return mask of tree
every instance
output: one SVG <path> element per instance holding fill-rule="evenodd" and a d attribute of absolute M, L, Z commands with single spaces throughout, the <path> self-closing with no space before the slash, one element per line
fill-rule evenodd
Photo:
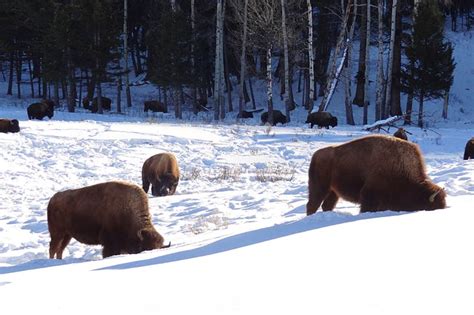
<path fill-rule="evenodd" d="M 414 97 L 419 103 L 418 126 L 423 128 L 423 106 L 425 100 L 432 99 L 442 98 L 452 85 L 455 65 L 453 58 L 453 50 L 450 42 L 445 42 L 443 33 L 444 19 L 435 0 L 427 0 L 420 3 L 417 9 L 413 30 L 411 45 L 406 48 L 406 55 L 409 63 L 403 67 L 402 76 L 402 86 L 404 91 L 412 91 Z"/>

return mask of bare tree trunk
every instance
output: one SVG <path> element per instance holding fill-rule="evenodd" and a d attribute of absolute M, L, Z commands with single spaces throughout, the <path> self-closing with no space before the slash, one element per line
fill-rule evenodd
<path fill-rule="evenodd" d="M 369 95 L 369 85 L 370 81 L 369 79 L 370 69 L 369 65 L 370 59 L 370 48 L 371 26 L 371 0 L 367 0 L 367 4 L 366 8 L 367 12 L 367 16 L 366 20 L 367 24 L 366 28 L 367 32 L 367 37 L 365 51 L 366 49 L 365 56 L 366 60 L 365 61 L 365 70 L 364 79 L 365 83 L 364 88 L 365 88 L 364 93 L 364 99 L 363 122 L 364 125 L 368 123 L 368 117 Z"/>
<path fill-rule="evenodd" d="M 35 96 L 34 87 L 33 76 L 31 64 L 31 59 L 28 59 L 28 65 L 29 75 L 30 83 L 31 93 L 31 97 L 34 98 Z"/>
<path fill-rule="evenodd" d="M 20 100 L 21 96 L 21 76 L 22 72 L 21 70 L 22 66 L 22 62 L 21 53 L 19 50 L 17 56 L 17 61 L 16 66 L 17 66 L 16 70 L 17 88 L 17 96 Z"/>
<path fill-rule="evenodd" d="M 58 80 L 55 80 L 54 83 L 54 94 L 53 99 L 56 105 L 59 106 L 59 98 L 60 100 L 59 93 L 59 84 Z"/>
<path fill-rule="evenodd" d="M 214 102 L 215 106 L 214 119 L 217 120 L 221 119 L 226 114 L 221 112 L 224 108 L 223 83 L 224 85 L 223 78 L 223 40 L 223 0 L 217 0 L 216 26 L 216 44 L 215 65 L 214 88 Z"/>
<path fill-rule="evenodd" d="M 97 86 L 97 109 L 98 107 L 97 113 L 102 114 L 103 114 L 102 101 L 102 91 L 101 82 L 100 78 L 99 78 Z"/>
<path fill-rule="evenodd" d="M 422 92 L 420 96 L 419 104 L 418 121 L 418 126 L 421 128 L 423 128 L 423 113 L 424 97 L 424 93 Z"/>
<path fill-rule="evenodd" d="M 288 44 L 288 40 L 286 22 L 286 0 L 281 0 L 282 20 L 283 43 L 284 63 L 284 88 L 285 92 L 284 95 L 285 113 L 287 118 L 287 122 L 290 122 L 290 111 L 294 108 L 294 104 L 290 103 L 289 95 L 290 93 L 290 87 L 289 89 L 290 81 L 289 67 Z"/>
<path fill-rule="evenodd" d="M 401 92 L 401 86 L 400 82 L 401 78 L 401 51 L 402 29 L 401 3 L 402 1 L 398 1 L 397 5 L 395 38 L 393 54 L 392 80 L 392 88 L 390 108 L 390 116 L 397 116 L 402 115 L 401 106 L 401 98 L 400 100 Z"/>
<path fill-rule="evenodd" d="M 175 115 L 176 119 L 182 119 L 182 114 L 180 96 L 180 88 L 178 87 L 173 87 L 173 89 L 174 93 L 173 98 L 175 109 Z"/>
<path fill-rule="evenodd" d="M 10 52 L 9 63 L 9 75 L 8 82 L 7 95 L 12 95 L 13 85 L 14 64 L 14 52 Z"/>
<path fill-rule="evenodd" d="M 311 112 L 313 110 L 314 90 L 314 62 L 313 39 L 313 11 L 312 7 L 311 0 L 307 0 L 308 20 L 308 50 L 309 66 L 308 64 L 309 70 L 309 96 L 307 100 L 306 108 Z"/>
<path fill-rule="evenodd" d="M 383 0 L 378 0 L 378 48 L 377 71 L 377 86 L 376 95 L 375 118 L 376 121 L 381 119 L 382 115 L 381 116 L 383 103 L 384 79 L 383 56 L 384 51 L 383 36 Z"/>
<path fill-rule="evenodd" d="M 250 92 L 252 104 L 252 109 L 256 109 L 256 104 L 254 95 L 252 82 L 250 76 L 248 79 Z"/>
<path fill-rule="evenodd" d="M 239 115 L 242 115 L 245 106 L 244 87 L 246 71 L 246 56 L 247 34 L 247 29 L 248 7 L 248 0 L 245 0 L 244 5 L 244 20 L 243 25 L 242 46 L 240 60 L 241 65 L 240 74 L 239 97 Z"/>
<path fill-rule="evenodd" d="M 449 98 L 449 90 L 448 90 L 446 91 L 445 92 L 443 105 L 443 109 L 442 116 L 445 120 L 446 119 L 448 118 L 448 114 Z"/>
<path fill-rule="evenodd" d="M 128 12 L 128 1 L 124 0 L 124 22 L 123 26 L 124 40 L 124 48 L 125 70 L 125 87 L 126 95 L 127 107 L 132 107 L 129 79 L 128 52 L 128 32 L 127 28 Z M 137 61 L 140 62 L 140 60 Z M 138 50 L 137 53 L 138 55 Z"/>
<path fill-rule="evenodd" d="M 390 112 L 391 103 L 392 87 L 393 62 L 394 50 L 395 38 L 396 26 L 397 0 L 393 0 L 392 7 L 391 25 L 390 46 L 388 62 L 387 73 L 387 77 L 386 81 L 387 83 L 386 87 L 385 108 L 384 112 L 386 116 L 381 118 L 386 118 Z"/>
<path fill-rule="evenodd" d="M 410 87 L 408 93 L 407 97 L 406 110 L 404 121 L 404 124 L 407 125 L 411 124 L 411 118 L 413 107 L 413 91 Z M 411 30 L 412 28 L 412 35 L 414 31 L 414 26 L 417 9 L 418 3 L 419 5 L 420 0 L 415 0 L 414 3 L 414 8 L 412 16 L 412 25 Z M 411 72 L 414 67 L 414 63 L 410 61 L 409 66 L 409 71 Z"/>
<path fill-rule="evenodd" d="M 358 6 L 357 0 L 354 0 L 353 16 L 348 38 L 347 56 L 346 57 L 344 80 L 345 85 L 345 104 L 346 120 L 347 124 L 351 125 L 355 125 L 353 114 L 351 99 L 351 89 L 352 57 L 353 41 L 353 37 L 357 16 L 357 4 Z M 340 9 L 343 10 L 343 8 Z"/>
<path fill-rule="evenodd" d="M 356 93 L 354 97 L 353 104 L 354 104 L 360 107 L 364 107 L 364 99 L 365 83 L 369 83 L 364 81 L 364 77 L 365 69 L 366 65 L 365 64 L 366 56 L 365 58 L 366 48 L 367 34 L 366 25 L 367 27 L 366 18 L 366 14 L 367 10 L 362 10 L 360 18 L 360 30 L 359 28 L 360 39 L 359 54 L 358 69 L 356 77 L 357 84 L 356 87 Z M 361 1 L 361 5 L 368 2 L 366 1 Z"/>
<path fill-rule="evenodd" d="M 232 95 L 232 85 L 230 79 L 230 74 L 228 60 L 227 39 L 224 43 L 224 66 L 225 84 L 227 92 L 227 98 L 228 112 L 233 112 Z"/>
<path fill-rule="evenodd" d="M 120 113 L 121 113 L 121 98 L 122 84 L 122 80 L 121 76 L 119 76 L 117 82 L 117 112 Z"/>
<path fill-rule="evenodd" d="M 267 49 L 266 59 L 267 58 L 266 72 L 267 90 L 267 94 L 268 116 L 268 121 L 272 126 L 274 121 L 273 116 L 273 112 L 272 91 L 272 65 L 271 61 L 272 55 L 272 47 L 271 43 Z"/>
<path fill-rule="evenodd" d="M 191 64 L 192 70 L 191 68 L 193 80 L 192 93 L 193 114 L 197 114 L 199 110 L 198 108 L 197 97 L 196 73 L 195 58 L 195 49 L 194 45 L 195 39 L 195 0 L 191 0 L 191 30 L 192 34 L 191 47 Z"/>

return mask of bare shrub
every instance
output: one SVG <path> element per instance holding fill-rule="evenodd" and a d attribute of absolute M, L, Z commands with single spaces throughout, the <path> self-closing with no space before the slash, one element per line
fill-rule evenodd
<path fill-rule="evenodd" d="M 294 167 L 273 166 L 266 168 L 256 170 L 256 179 L 261 182 L 265 182 L 286 181 L 291 181 L 294 179 L 296 171 Z"/>

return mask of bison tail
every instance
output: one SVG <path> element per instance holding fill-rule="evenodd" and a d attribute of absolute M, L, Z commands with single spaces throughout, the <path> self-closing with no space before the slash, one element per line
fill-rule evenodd
<path fill-rule="evenodd" d="M 169 248 L 171 246 L 171 242 L 170 241 L 168 245 L 164 245 L 160 248 Z"/>

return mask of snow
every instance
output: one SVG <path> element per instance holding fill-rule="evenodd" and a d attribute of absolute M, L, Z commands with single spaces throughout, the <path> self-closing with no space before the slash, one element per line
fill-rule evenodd
<path fill-rule="evenodd" d="M 311 129 L 303 125 L 307 112 L 298 107 L 288 127 L 258 126 L 259 117 L 238 122 L 232 114 L 221 124 L 212 123 L 212 113 L 201 113 L 196 119 L 191 113 L 185 121 L 175 121 L 171 114 L 145 115 L 138 106 L 127 110 L 128 115 L 57 111 L 52 120 L 28 121 L 25 109 L 32 99 L 19 100 L 0 94 L 0 116 L 20 120 L 20 133 L 0 135 L 0 313 L 5 314 L 83 314 L 96 313 L 119 314 L 258 314 L 473 314 L 474 256 L 472 249 L 474 213 L 474 160 L 462 161 L 464 145 L 473 135 L 472 84 L 474 43 L 460 34 L 451 34 L 455 47 L 457 74 L 451 94 L 450 120 L 439 119 L 443 101 L 427 102 L 426 108 L 433 115 L 427 130 L 408 126 L 409 140 L 420 145 L 431 180 L 446 189 L 448 209 L 434 211 L 359 213 L 357 205 L 341 200 L 333 212 L 318 212 L 308 218 L 305 213 L 307 198 L 307 172 L 311 155 L 319 148 L 345 142 L 367 134 L 360 126 L 344 126 L 342 94 L 337 88 L 331 106 L 341 125 L 329 130 Z M 162 152 L 173 152 L 177 157 L 182 175 L 175 196 L 149 197 L 152 220 L 158 231 L 173 245 L 169 248 L 102 259 L 100 246 L 87 246 L 73 240 L 66 249 L 61 261 L 48 259 L 49 235 L 46 216 L 47 203 L 55 192 L 113 180 L 124 180 L 141 185 L 141 166 L 147 157 Z M 151 85 L 132 87 L 137 105 L 157 92 Z M 265 100 L 265 87 L 254 86 L 260 100 Z M 275 109 L 282 109 L 282 103 L 275 97 Z M 360 109 L 354 107 L 356 119 L 360 120 Z"/>

